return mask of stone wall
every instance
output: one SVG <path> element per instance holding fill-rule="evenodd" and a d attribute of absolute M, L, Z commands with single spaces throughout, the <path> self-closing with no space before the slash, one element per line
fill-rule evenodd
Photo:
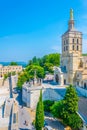
<path fill-rule="evenodd" d="M 0 78 L 0 87 L 9 87 L 9 79 L 7 78 L 4 82 L 4 78 L 2 78 L 4 77 Z M 12 87 L 16 87 L 17 82 L 18 78 L 18 76 L 16 74 L 15 76 L 11 76 L 12 80 Z"/>
<path fill-rule="evenodd" d="M 35 109 L 37 105 L 37 103 L 39 99 L 40 93 L 41 88 L 42 90 L 43 101 L 44 100 L 52 100 L 57 101 L 63 99 L 63 97 L 61 97 L 55 90 L 54 92 L 54 88 L 49 88 L 51 87 L 46 88 L 42 88 L 41 85 L 37 90 L 36 88 L 32 90 L 28 90 L 24 88 L 22 90 L 22 98 L 23 102 L 27 105 L 25 106 L 32 108 L 30 109 Z"/>

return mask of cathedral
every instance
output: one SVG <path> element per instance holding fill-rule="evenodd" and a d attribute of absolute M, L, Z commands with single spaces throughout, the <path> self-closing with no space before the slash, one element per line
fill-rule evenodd
<path fill-rule="evenodd" d="M 68 29 L 62 36 L 62 51 L 60 63 L 60 67 L 55 67 L 54 72 L 54 79 L 58 84 L 62 86 L 64 85 L 73 84 L 75 86 L 77 86 L 87 88 L 87 56 L 83 56 L 82 53 L 82 32 L 76 30 L 74 26 L 75 23 L 73 14 L 73 10 L 71 8 L 70 13 L 70 19 L 68 23 Z"/>

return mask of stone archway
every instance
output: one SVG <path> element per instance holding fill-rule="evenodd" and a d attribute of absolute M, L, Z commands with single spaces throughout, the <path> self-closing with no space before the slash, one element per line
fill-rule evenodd
<path fill-rule="evenodd" d="M 55 79 L 58 84 L 59 84 L 59 78 L 58 74 L 56 74 Z"/>

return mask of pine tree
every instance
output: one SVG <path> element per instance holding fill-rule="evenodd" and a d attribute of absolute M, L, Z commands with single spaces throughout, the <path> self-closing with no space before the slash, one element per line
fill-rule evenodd
<path fill-rule="evenodd" d="M 62 119 L 64 124 L 69 125 L 72 129 L 77 130 L 80 128 L 81 128 L 82 124 L 82 120 L 81 119 L 78 115 L 77 113 L 78 109 L 78 101 L 79 99 L 75 89 L 71 86 L 73 85 L 71 85 L 67 88 L 66 93 L 64 99 L 55 103 L 52 107 L 51 110 L 52 108 L 52 114 L 56 117 Z"/>
<path fill-rule="evenodd" d="M 36 114 L 35 124 L 36 130 L 42 130 L 44 123 L 44 111 L 42 97 L 42 89 L 40 92 L 39 102 L 37 103 Z"/>
<path fill-rule="evenodd" d="M 79 99 L 75 89 L 71 86 L 73 85 L 71 85 L 67 88 L 66 93 L 64 99 L 65 103 L 64 104 L 66 110 L 70 113 L 74 113 L 78 111 L 78 101 Z"/>

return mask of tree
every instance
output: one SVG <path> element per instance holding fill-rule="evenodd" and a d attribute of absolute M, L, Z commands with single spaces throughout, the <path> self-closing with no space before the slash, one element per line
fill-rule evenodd
<path fill-rule="evenodd" d="M 54 54 L 45 55 L 42 59 L 44 64 L 46 63 L 50 63 L 54 65 L 52 66 L 59 66 L 60 64 L 60 54 L 56 53 L 52 53 Z"/>
<path fill-rule="evenodd" d="M 51 112 L 51 108 L 54 103 L 54 101 L 49 100 L 45 100 L 44 102 L 43 100 L 44 107 L 44 111 L 49 112 Z"/>
<path fill-rule="evenodd" d="M 59 118 L 63 119 L 62 118 L 61 113 L 64 106 L 64 101 L 62 99 L 61 101 L 55 102 L 51 108 L 51 111 L 54 117 Z"/>
<path fill-rule="evenodd" d="M 36 112 L 35 125 L 36 130 L 42 130 L 42 129 L 44 125 L 44 111 L 42 97 L 42 89 L 40 92 L 39 102 L 37 104 Z"/>
<path fill-rule="evenodd" d="M 66 111 L 68 111 L 70 113 L 74 113 L 78 111 L 78 101 L 79 99 L 76 92 L 75 88 L 71 87 L 73 86 L 71 85 L 67 88 L 66 93 L 64 99 L 65 100 L 64 104 Z"/>
<path fill-rule="evenodd" d="M 20 89 L 22 89 L 22 84 L 23 86 L 24 82 L 29 81 L 30 78 L 28 73 L 25 71 L 23 73 L 22 71 L 18 77 L 17 87 Z"/>
<path fill-rule="evenodd" d="M 10 65 L 13 66 L 17 66 L 18 65 L 17 62 L 11 62 Z"/>
<path fill-rule="evenodd" d="M 34 74 L 36 70 L 36 74 L 37 78 L 44 78 L 44 71 L 43 67 L 36 65 L 31 65 L 27 67 L 26 70 L 29 74 L 32 80 L 34 78 Z"/>
<path fill-rule="evenodd" d="M 81 118 L 77 115 L 78 107 L 78 99 L 79 101 L 77 94 L 75 90 L 72 86 L 73 85 L 71 85 L 67 88 L 66 93 L 63 100 L 60 101 L 55 103 L 52 107 L 52 114 L 56 117 L 62 119 L 64 124 L 68 125 L 74 129 L 72 130 L 76 129 L 77 130 L 81 127 L 82 123 L 82 122 Z"/>
<path fill-rule="evenodd" d="M 47 70 L 49 73 L 53 73 L 53 64 L 51 63 L 45 63 L 44 66 L 45 73 Z"/>
<path fill-rule="evenodd" d="M 70 114 L 67 119 L 68 120 L 64 120 L 65 123 L 67 123 L 67 125 L 71 126 L 73 130 L 80 130 L 78 129 L 82 127 L 82 121 L 80 117 L 75 113 L 74 114 Z"/>
<path fill-rule="evenodd" d="M 16 72 L 14 70 L 11 74 L 12 76 L 16 75 Z"/>

